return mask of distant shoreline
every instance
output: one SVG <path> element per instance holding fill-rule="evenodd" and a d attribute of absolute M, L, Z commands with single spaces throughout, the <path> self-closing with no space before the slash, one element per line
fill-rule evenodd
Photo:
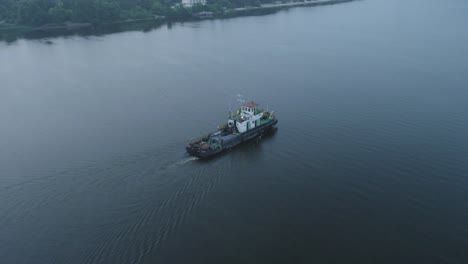
<path fill-rule="evenodd" d="M 204 17 L 196 17 L 177 19 L 172 19 L 161 16 L 153 16 L 146 18 L 122 20 L 104 23 L 98 25 L 90 23 L 67 23 L 59 25 L 55 24 L 45 25 L 37 27 L 18 25 L 4 26 L 0 25 L 0 40 L 10 40 L 14 41 L 18 38 L 45 38 L 53 36 L 58 36 L 85 33 L 93 34 L 94 31 L 99 32 L 107 27 L 128 25 L 142 23 L 149 23 L 154 26 L 161 25 L 165 23 L 192 21 L 238 17 L 243 16 L 254 16 L 271 14 L 281 10 L 295 7 L 329 5 L 351 2 L 356 0 L 306 0 L 301 2 L 295 2 L 268 4 L 263 4 L 259 6 L 236 8 L 226 10 L 222 13 Z M 127 29 L 124 28 L 116 31 L 136 30 L 135 28 Z"/>
<path fill-rule="evenodd" d="M 232 11 L 236 12 L 248 10 L 269 9 L 273 9 L 289 7 L 310 6 L 326 5 L 343 3 L 348 2 L 355 1 L 353 0 L 316 0 L 314 1 L 308 0 L 301 2 L 293 2 L 277 4 L 262 4 L 262 5 L 258 7 L 254 7 L 236 8 Z"/>

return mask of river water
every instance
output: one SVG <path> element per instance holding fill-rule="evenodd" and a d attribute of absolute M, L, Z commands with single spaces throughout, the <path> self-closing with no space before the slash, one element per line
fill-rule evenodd
<path fill-rule="evenodd" d="M 99 36 L 73 36 L 0 43 L 0 263 L 468 263 L 468 3 L 463 0 L 366 0 L 331 6 L 296 8 L 270 15 L 174 24 L 146 32 L 133 31 Z M 236 94 L 255 100 L 274 111 L 279 119 L 277 132 L 258 142 L 252 142 L 209 161 L 201 161 L 186 156 L 184 147 L 190 139 L 216 128 L 228 116 L 228 104 L 234 107 Z"/>

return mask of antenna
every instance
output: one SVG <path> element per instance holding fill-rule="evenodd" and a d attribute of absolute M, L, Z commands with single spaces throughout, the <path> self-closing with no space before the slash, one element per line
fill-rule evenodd
<path fill-rule="evenodd" d="M 241 94 L 237 94 L 237 100 L 242 106 L 245 102 L 245 100 L 244 100 L 242 95 Z"/>

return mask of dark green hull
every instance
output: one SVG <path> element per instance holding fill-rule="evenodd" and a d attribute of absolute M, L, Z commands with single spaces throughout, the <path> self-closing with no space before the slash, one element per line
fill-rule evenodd
<path fill-rule="evenodd" d="M 232 135 L 221 137 L 222 144 L 216 148 L 212 148 L 204 149 L 196 144 L 190 144 L 185 148 L 190 155 L 201 158 L 206 158 L 214 156 L 224 151 L 235 147 L 245 142 L 260 136 L 274 127 L 278 123 L 278 119 L 273 119 L 268 122 L 261 125 L 253 129 L 247 131 L 239 135 Z"/>

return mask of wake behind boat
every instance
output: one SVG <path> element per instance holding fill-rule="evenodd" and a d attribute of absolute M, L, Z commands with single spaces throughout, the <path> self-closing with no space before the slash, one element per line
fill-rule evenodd
<path fill-rule="evenodd" d="M 254 102 L 250 102 L 243 105 L 234 115 L 230 115 L 227 124 L 221 126 L 218 130 L 207 135 L 199 139 L 193 141 L 185 148 L 190 155 L 202 158 L 207 158 L 222 152 L 227 149 L 230 149 L 244 142 L 259 136 L 271 129 L 276 125 L 278 121 L 272 113 L 266 112 L 259 108 L 259 105 Z"/>

